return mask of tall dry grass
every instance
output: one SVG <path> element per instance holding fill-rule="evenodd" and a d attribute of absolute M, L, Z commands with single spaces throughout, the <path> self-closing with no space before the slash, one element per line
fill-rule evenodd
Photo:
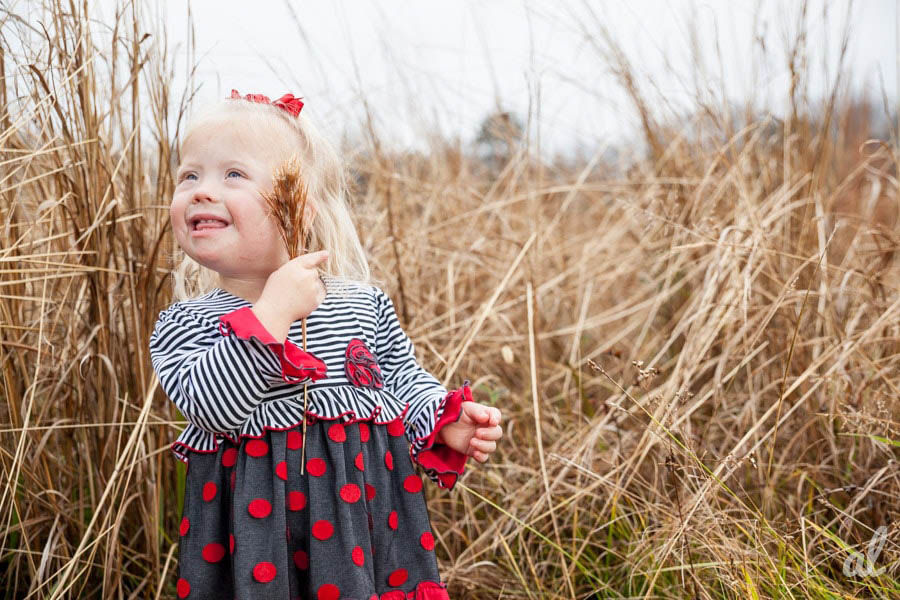
<path fill-rule="evenodd" d="M 506 436 L 488 465 L 472 464 L 453 493 L 428 489 L 439 559 L 453 598 L 896 598 L 900 592 L 898 565 L 900 290 L 896 260 L 898 191 L 896 138 L 869 141 L 866 112 L 843 96 L 841 82 L 823 108 L 804 97 L 803 47 L 791 57 L 793 107 L 785 119 L 705 105 L 685 123 L 662 124 L 647 107 L 654 105 L 606 32 L 596 29 L 597 60 L 611 60 L 641 117 L 648 156 L 623 167 L 600 161 L 542 163 L 527 138 L 509 141 L 510 153 L 484 162 L 458 146 L 436 141 L 427 154 L 392 154 L 373 136 L 364 152 L 349 153 L 355 184 L 353 204 L 376 273 L 383 278 L 426 365 L 450 386 L 472 378 L 479 399 L 503 408 Z M 147 341 L 158 311 L 169 302 L 172 241 L 166 224 L 176 132 L 168 129 L 184 107 L 182 91 L 172 89 L 165 43 L 129 4 L 113 23 L 91 25 L 86 5 L 46 0 L 41 27 L 31 15 L 1 10 L 0 165 L 2 260 L 0 271 L 0 350 L 4 395 L 0 423 L 0 598 L 171 598 L 183 471 L 166 450 L 183 422 L 157 386 L 147 354 Z M 875 530 L 890 527 L 871 576 L 843 574 L 843 564 L 853 551 L 865 553 Z"/>

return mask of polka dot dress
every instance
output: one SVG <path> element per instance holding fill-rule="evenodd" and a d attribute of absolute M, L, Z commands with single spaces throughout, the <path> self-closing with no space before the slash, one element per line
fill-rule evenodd
<path fill-rule="evenodd" d="M 411 463 L 401 420 L 384 424 L 362 421 L 317 420 L 307 425 L 305 473 L 301 474 L 302 424 L 287 431 L 269 431 L 260 439 L 244 439 L 238 447 L 224 440 L 215 453 L 192 453 L 188 466 L 183 518 L 180 524 L 180 558 L 176 597 L 194 599 L 297 599 L 336 600 L 340 598 L 396 600 L 413 599 L 448 599 L 445 586 L 441 584 L 434 551 L 435 542 L 422 490 L 422 480 Z"/>

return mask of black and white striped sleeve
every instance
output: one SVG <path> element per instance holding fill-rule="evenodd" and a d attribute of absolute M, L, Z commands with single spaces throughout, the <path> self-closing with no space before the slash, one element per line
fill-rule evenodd
<path fill-rule="evenodd" d="M 222 316 L 219 326 L 175 304 L 160 313 L 149 343 L 152 364 L 163 389 L 189 422 L 210 433 L 229 433 L 239 430 L 258 405 L 264 392 L 274 385 L 286 382 L 301 382 L 324 377 L 325 367 L 316 357 L 301 351 L 289 342 L 277 343 L 255 318 L 248 307 Z"/>
<path fill-rule="evenodd" d="M 400 325 L 391 299 L 379 289 L 376 294 L 378 320 L 375 352 L 386 386 L 391 393 L 403 402 L 410 404 L 405 419 L 407 437 L 411 440 L 427 435 L 433 430 L 436 411 L 447 391 L 434 376 L 429 373 L 417 363 L 413 344 Z"/>
<path fill-rule="evenodd" d="M 410 441 L 410 456 L 412 460 L 424 467 L 427 475 L 442 487 L 452 488 L 458 475 L 462 474 L 467 456 L 435 442 L 437 429 L 460 418 L 460 403 L 465 400 L 460 390 L 449 393 L 436 378 L 420 366 L 416 361 L 413 343 L 399 324 L 393 304 L 387 295 L 379 289 L 376 294 L 378 317 L 377 321 L 376 354 L 385 384 L 391 393 L 409 406 L 404 419 L 407 437 Z"/>

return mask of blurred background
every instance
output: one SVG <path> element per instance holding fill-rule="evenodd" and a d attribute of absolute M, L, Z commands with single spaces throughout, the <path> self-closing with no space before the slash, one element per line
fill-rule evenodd
<path fill-rule="evenodd" d="M 897 99 L 897 6 L 893 0 L 808 2 L 806 22 L 798 22 L 799 3 L 768 0 L 721 2 L 642 0 L 630 2 L 541 2 L 519 0 L 403 3 L 399 2 L 267 2 L 250 10 L 243 1 L 227 0 L 220 2 L 167 2 L 144 8 L 147 17 L 164 26 L 173 64 L 171 88 L 192 93 L 199 105 L 228 95 L 234 86 L 244 93 L 263 93 L 275 98 L 286 92 L 302 95 L 332 136 L 359 131 L 367 106 L 376 129 L 390 147 L 423 149 L 434 133 L 473 144 L 487 114 L 509 112 L 528 122 L 544 156 L 586 154 L 600 144 L 629 147 L 638 142 L 639 120 L 607 59 L 612 49 L 597 31 L 614 39 L 641 86 L 660 95 L 651 108 L 654 118 L 677 118 L 694 110 L 699 86 L 710 104 L 741 106 L 751 100 L 756 108 L 783 115 L 789 104 L 785 94 L 791 74 L 784 61 L 801 27 L 805 30 L 808 66 L 806 87 L 811 96 L 823 100 L 841 71 L 851 94 Z M 111 0 L 99 0 L 103 22 L 110 22 L 116 4 Z"/>
<path fill-rule="evenodd" d="M 900 270 L 898 266 L 898 10 L 895 2 L 431 2 L 153 3 L 43 0 L 0 3 L 0 362 L 4 392 L 0 414 L 0 598 L 174 598 L 184 468 L 168 451 L 185 421 L 158 387 L 146 349 L 158 312 L 173 301 L 172 270 L 180 258 L 167 221 L 179 140 L 193 109 L 231 92 L 298 95 L 347 161 L 348 198 L 375 275 L 393 299 L 424 366 L 453 388 L 470 378 L 478 400 L 502 408 L 506 434 L 489 464 L 472 463 L 451 493 L 426 485 L 440 569 L 453 598 L 893 598 L 900 596 L 897 498 L 900 493 Z"/>

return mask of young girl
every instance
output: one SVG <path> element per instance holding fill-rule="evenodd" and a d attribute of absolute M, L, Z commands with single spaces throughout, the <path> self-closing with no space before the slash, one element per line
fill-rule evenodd
<path fill-rule="evenodd" d="M 188 465 L 180 539 L 179 599 L 447 599 L 434 554 L 435 542 L 416 464 L 440 487 L 452 489 L 469 456 L 485 463 L 502 434 L 500 410 L 474 402 L 468 384 L 449 392 L 416 362 L 413 345 L 400 327 L 390 298 L 368 282 L 368 268 L 345 202 L 342 171 L 336 154 L 300 113 L 303 103 L 289 94 L 274 102 L 259 94 L 242 97 L 236 92 L 195 119 L 185 134 L 170 215 L 174 235 L 197 275 L 197 297 L 180 301 L 161 312 L 150 341 L 151 358 L 163 389 L 190 423 L 173 445 L 173 453 Z M 272 190 L 274 170 L 291 156 L 298 156 L 309 195 L 306 220 L 312 224 L 305 248 L 316 251 L 290 260 L 262 194 Z M 176 277 L 179 296 L 187 289 L 183 277 Z M 302 318 L 306 318 L 306 344 L 303 348 Z"/>

